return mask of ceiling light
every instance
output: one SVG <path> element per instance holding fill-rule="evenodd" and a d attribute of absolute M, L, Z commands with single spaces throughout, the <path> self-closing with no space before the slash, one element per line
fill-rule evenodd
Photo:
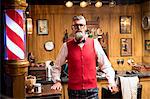
<path fill-rule="evenodd" d="M 69 1 L 67 1 L 65 5 L 67 6 L 65 7 L 72 7 L 73 6 L 73 2 Z"/>
<path fill-rule="evenodd" d="M 111 0 L 109 3 L 109 7 L 114 7 L 116 4 L 117 3 L 113 0 Z"/>
<path fill-rule="evenodd" d="M 95 3 L 95 7 L 99 7 L 98 8 L 102 6 L 102 2 L 98 1 Z"/>
<path fill-rule="evenodd" d="M 80 7 L 85 7 L 89 4 L 87 2 L 83 1 L 81 2 L 80 3 Z"/>

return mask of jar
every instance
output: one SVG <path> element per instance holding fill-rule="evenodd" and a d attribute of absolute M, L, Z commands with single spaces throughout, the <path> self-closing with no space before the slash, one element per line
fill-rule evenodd
<path fill-rule="evenodd" d="M 34 93 L 41 93 L 41 83 L 37 83 L 35 84 L 34 85 Z"/>

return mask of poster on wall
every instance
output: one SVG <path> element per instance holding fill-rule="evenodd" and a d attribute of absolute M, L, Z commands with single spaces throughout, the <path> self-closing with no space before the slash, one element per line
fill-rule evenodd
<path fill-rule="evenodd" d="M 45 19 L 41 19 L 37 20 L 37 30 L 38 34 L 44 34 L 42 35 L 47 34 L 48 34 L 48 21 Z"/>
<path fill-rule="evenodd" d="M 150 50 L 150 40 L 145 40 L 145 50 Z"/>
<path fill-rule="evenodd" d="M 121 50 L 120 48 L 121 52 L 120 51 L 121 55 L 122 56 L 132 56 L 132 38 L 121 38 L 120 41 Z"/>
<path fill-rule="evenodd" d="M 120 33 L 123 34 L 130 34 L 131 33 L 132 21 L 132 17 L 130 16 L 120 16 Z"/>

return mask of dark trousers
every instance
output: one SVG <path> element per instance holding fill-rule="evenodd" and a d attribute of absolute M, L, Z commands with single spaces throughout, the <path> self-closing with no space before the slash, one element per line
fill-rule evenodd
<path fill-rule="evenodd" d="M 98 99 L 98 88 L 91 88 L 93 89 L 81 90 L 74 90 L 68 89 L 68 91 L 69 99 Z"/>

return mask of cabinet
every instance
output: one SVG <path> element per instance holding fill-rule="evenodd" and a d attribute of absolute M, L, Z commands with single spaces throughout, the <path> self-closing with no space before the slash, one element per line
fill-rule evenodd
<path fill-rule="evenodd" d="M 142 99 L 150 99 L 150 77 L 145 77 L 140 79 L 140 84 L 142 84 Z"/>
<path fill-rule="evenodd" d="M 68 92 L 68 84 L 67 83 L 63 83 L 63 90 L 64 98 L 62 99 L 69 99 Z"/>
<path fill-rule="evenodd" d="M 150 88 L 150 84 L 149 86 L 150 82 L 150 77 L 141 77 L 140 79 L 140 83 L 142 86 L 142 92 L 141 99 L 150 99 L 150 90 L 149 92 Z M 108 86 L 107 80 L 101 80 L 97 82 L 97 83 L 99 90 L 99 99 L 102 99 L 102 88 Z M 67 91 L 68 86 L 67 83 L 63 83 L 63 95 L 62 99 L 69 99 L 68 96 L 68 89 Z"/>

